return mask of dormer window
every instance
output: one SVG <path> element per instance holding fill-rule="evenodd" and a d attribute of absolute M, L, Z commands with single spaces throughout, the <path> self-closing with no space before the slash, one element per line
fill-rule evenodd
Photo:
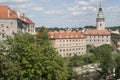
<path fill-rule="evenodd" d="M 60 38 L 62 38 L 61 34 L 59 37 Z"/>

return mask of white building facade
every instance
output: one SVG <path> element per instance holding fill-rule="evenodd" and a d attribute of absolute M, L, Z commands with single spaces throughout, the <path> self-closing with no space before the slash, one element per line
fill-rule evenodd
<path fill-rule="evenodd" d="M 26 32 L 31 34 L 35 34 L 35 23 L 27 17 L 23 16 L 20 15 L 17 11 L 13 10 L 12 10 L 7 6 L 0 6 L 0 35 L 1 33 L 0 38 L 1 40 L 5 39 L 6 35 L 11 36 L 13 35 L 13 31 L 15 33 L 25 33 Z"/>
<path fill-rule="evenodd" d="M 70 57 L 76 55 L 82 55 L 86 53 L 86 37 L 82 34 L 79 32 L 49 32 L 50 37 L 49 37 L 55 49 L 60 53 L 62 57 Z"/>

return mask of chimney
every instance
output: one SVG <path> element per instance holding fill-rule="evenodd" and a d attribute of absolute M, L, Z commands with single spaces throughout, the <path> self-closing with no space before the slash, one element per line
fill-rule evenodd
<path fill-rule="evenodd" d="M 17 10 L 16 9 L 17 17 L 20 18 L 20 12 Z"/>
<path fill-rule="evenodd" d="M 23 17 L 25 22 L 26 22 L 25 13 L 23 13 Z"/>

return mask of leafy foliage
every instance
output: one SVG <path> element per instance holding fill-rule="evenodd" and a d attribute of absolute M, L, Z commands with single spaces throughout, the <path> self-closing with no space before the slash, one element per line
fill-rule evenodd
<path fill-rule="evenodd" d="M 96 57 L 96 59 L 98 59 L 100 63 L 100 66 L 102 70 L 102 75 L 106 77 L 107 75 L 112 74 L 112 71 L 114 67 L 114 63 L 113 58 L 111 52 L 113 51 L 113 47 L 111 45 L 105 44 L 106 45 L 102 45 L 91 50 L 92 54 L 93 52 Z"/>
<path fill-rule="evenodd" d="M 68 76 L 67 73 L 67 69 L 64 65 L 63 63 L 64 63 L 63 59 L 62 59 L 51 45 L 49 45 L 50 43 L 50 41 L 45 39 L 48 37 L 45 38 L 41 37 L 36 37 L 32 35 L 25 33 L 27 34 L 14 34 L 14 37 L 7 37 L 7 40 L 4 42 L 5 44 L 6 49 L 4 51 L 5 54 L 2 53 L 2 60 L 4 60 L 5 61 L 1 63 L 1 70 L 0 75 L 2 80 L 66 80 Z M 42 43 L 43 44 L 38 44 L 38 43 Z M 4 67 L 2 67 L 3 64 Z M 9 79 L 6 78 L 8 77 Z M 44 34 L 44 31 L 43 32 Z M 47 43 L 49 44 L 46 44 Z M 6 73 L 3 73 L 4 72 Z M 5 75 L 7 76 L 4 76 Z"/>

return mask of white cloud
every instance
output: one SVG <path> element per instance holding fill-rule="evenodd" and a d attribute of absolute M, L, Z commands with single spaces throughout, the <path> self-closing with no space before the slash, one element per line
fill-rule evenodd
<path fill-rule="evenodd" d="M 43 12 L 46 14 L 57 14 L 61 13 L 61 11 L 53 10 L 50 10 L 48 11 Z"/>
<path fill-rule="evenodd" d="M 113 7 L 109 7 L 108 6 L 107 11 L 112 12 L 120 12 L 120 6 L 115 6 Z"/>
<path fill-rule="evenodd" d="M 79 11 L 76 11 L 72 12 L 72 14 L 73 16 L 84 15 L 87 13 L 85 12 Z"/>
<path fill-rule="evenodd" d="M 9 2 L 9 4 L 16 3 L 20 3 L 18 4 L 22 3 L 25 3 L 31 1 L 29 0 L 1 0 L 0 3 L 8 4 Z"/>
<path fill-rule="evenodd" d="M 44 10 L 44 7 L 40 6 L 36 6 L 38 7 L 34 7 L 33 10 L 40 11 Z"/>
<path fill-rule="evenodd" d="M 82 5 L 89 5 L 89 3 L 84 1 L 78 1 L 77 4 Z"/>
<path fill-rule="evenodd" d="M 90 2 L 91 2 L 95 3 L 99 1 L 97 0 L 90 0 Z"/>

